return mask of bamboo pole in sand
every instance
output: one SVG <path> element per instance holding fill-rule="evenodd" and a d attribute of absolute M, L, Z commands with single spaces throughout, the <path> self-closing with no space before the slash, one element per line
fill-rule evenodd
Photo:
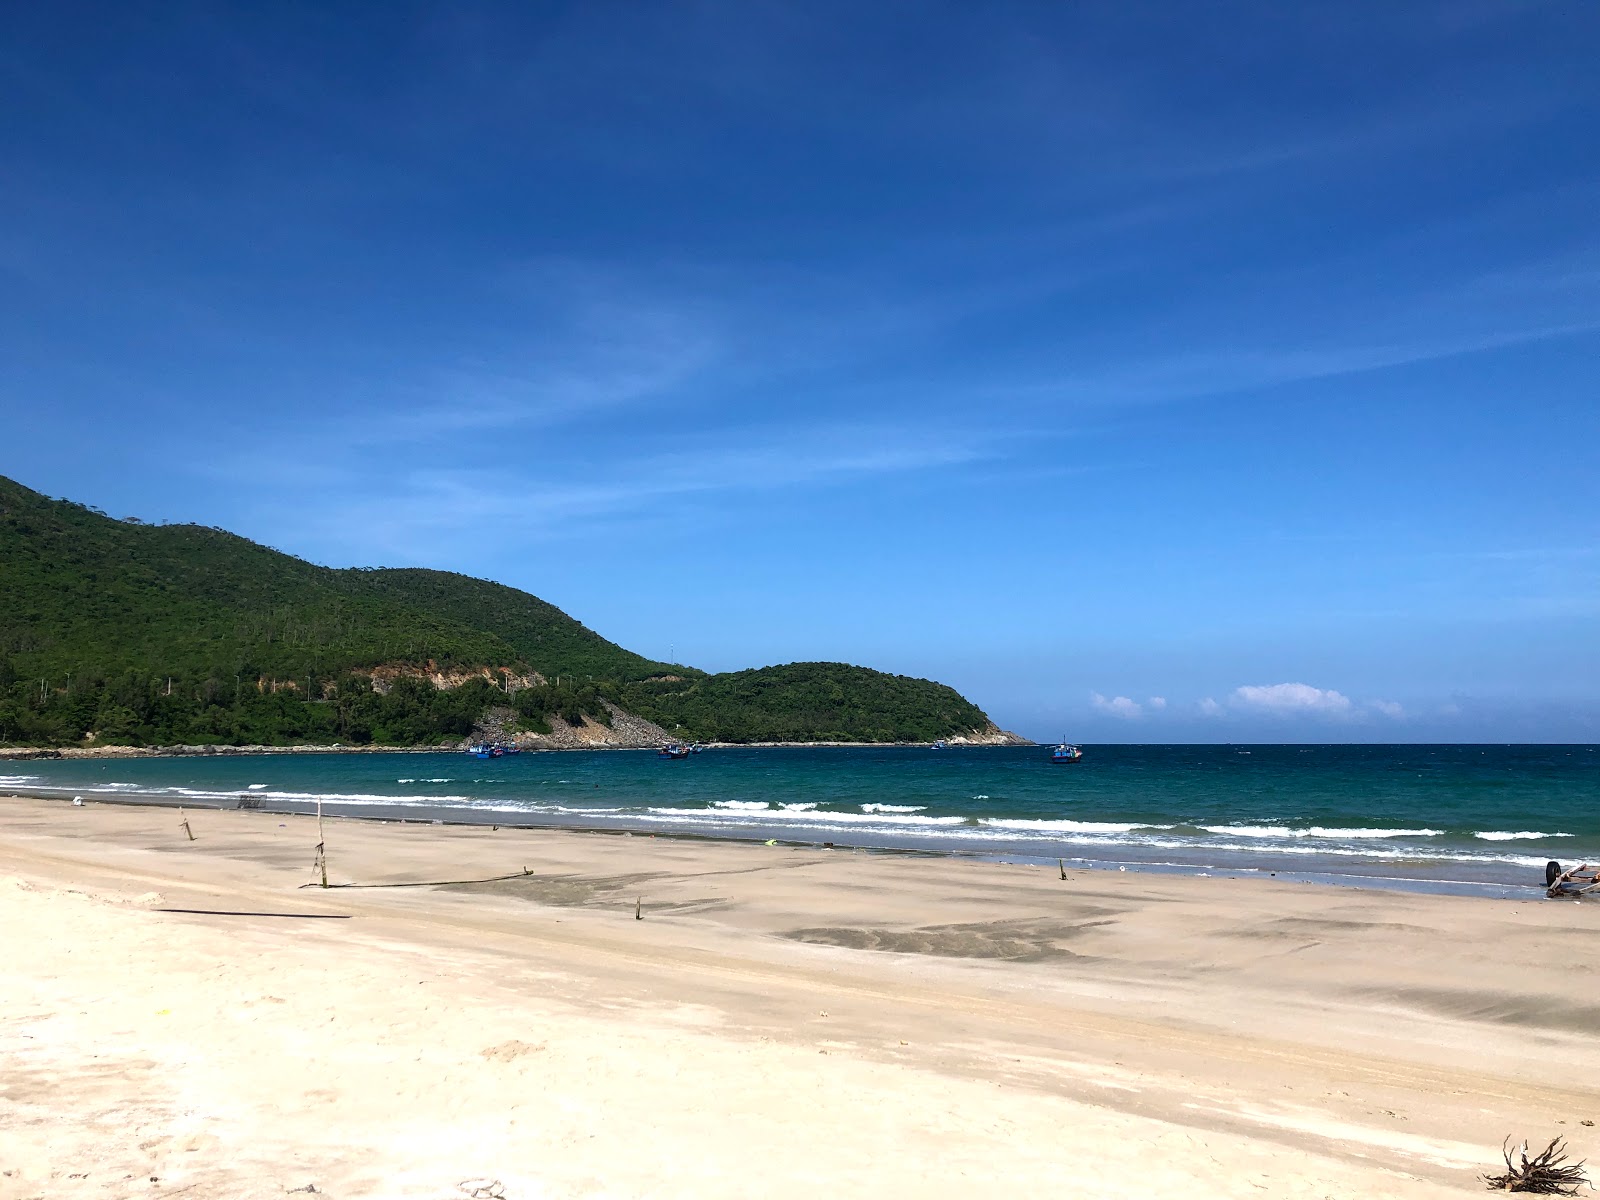
<path fill-rule="evenodd" d="M 324 828 L 323 820 L 322 801 L 319 795 L 317 806 L 318 833 L 319 839 L 317 847 L 317 863 L 320 873 L 320 886 L 325 889 L 329 887 L 327 875 Z"/>

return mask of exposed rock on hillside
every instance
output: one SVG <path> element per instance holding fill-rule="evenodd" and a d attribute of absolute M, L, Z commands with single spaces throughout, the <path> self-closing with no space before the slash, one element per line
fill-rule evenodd
<path fill-rule="evenodd" d="M 945 739 L 951 746 L 1030 746 L 1038 744 L 1030 740 L 1012 732 L 1002 730 L 992 722 L 985 727 L 972 730 L 967 733 L 952 735 Z"/>
<path fill-rule="evenodd" d="M 473 679 L 483 679 L 507 691 L 513 691 L 519 688 L 543 685 L 548 681 L 536 671 L 520 674 L 508 667 L 484 666 L 473 668 L 442 669 L 430 660 L 425 667 L 404 663 L 381 664 L 368 670 L 356 670 L 351 674 L 364 675 L 370 679 L 374 691 L 386 695 L 399 678 L 418 678 L 428 680 L 436 689 L 447 690 L 459 687 Z"/>
<path fill-rule="evenodd" d="M 499 707 L 490 710 L 478 724 L 469 743 L 483 741 L 519 746 L 528 749 L 584 749 L 656 747 L 673 740 L 673 736 L 659 726 L 605 702 L 611 717 L 610 727 L 585 716 L 581 725 L 573 725 L 555 715 L 546 718 L 552 732 L 543 734 L 515 730 L 515 715 L 509 708 Z"/>

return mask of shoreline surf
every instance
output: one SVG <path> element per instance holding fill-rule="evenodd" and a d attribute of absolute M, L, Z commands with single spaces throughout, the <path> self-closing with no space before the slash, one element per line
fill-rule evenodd
<path fill-rule="evenodd" d="M 1600 776 L 1592 748 L 1260 748 L 1247 757 L 1228 747 L 1099 748 L 1092 766 L 1052 767 L 1034 751 L 1007 749 L 944 751 L 876 747 L 869 749 L 747 749 L 710 752 L 689 763 L 658 763 L 652 754 L 522 755 L 486 763 L 459 755 L 245 756 L 19 763 L 0 771 L 0 790 L 51 798 L 91 797 L 177 806 L 312 811 L 320 799 L 327 813 L 389 819 L 691 835 L 734 840 L 836 845 L 1207 873 L 1230 872 L 1350 882 L 1408 880 L 1423 886 L 1522 889 L 1542 878 L 1545 862 L 1600 857 L 1600 822 L 1584 799 Z"/>
<path fill-rule="evenodd" d="M 1544 888 L 1530 873 L 1527 881 L 1420 878 L 1390 872 L 1338 872 L 1290 865 L 1258 866 L 1149 858 L 1035 853 L 955 846 L 914 846 L 885 841 L 818 840 L 777 834 L 763 839 L 763 830 L 743 834 L 715 829 L 630 827 L 624 818 L 602 824 L 553 820 L 495 820 L 482 809 L 459 809 L 442 818 L 401 812 L 348 812 L 339 799 L 323 797 L 321 808 L 325 820 L 380 825 L 416 825 L 600 835 L 743 845 L 762 844 L 892 856 L 975 860 L 1049 867 L 1059 862 L 1064 870 L 1266 880 L 1346 888 L 1510 900 L 1541 899 Z M 0 798 L 115 806 L 222 812 L 241 811 L 297 817 L 317 816 L 317 798 L 278 799 L 276 804 L 227 805 L 215 797 L 175 798 L 136 792 L 67 797 L 61 792 L 31 792 L 11 789 Z"/>

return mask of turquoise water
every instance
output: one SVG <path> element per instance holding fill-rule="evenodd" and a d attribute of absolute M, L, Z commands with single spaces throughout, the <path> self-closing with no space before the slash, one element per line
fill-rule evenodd
<path fill-rule="evenodd" d="M 766 748 L 710 750 L 680 762 L 662 761 L 649 751 L 530 753 L 484 762 L 459 753 L 256 756 L 0 763 L 0 790 L 233 807 L 244 794 L 270 810 L 303 811 L 321 798 L 332 814 L 603 828 L 1067 860 L 1080 863 L 1270 872 L 1323 878 L 1374 877 L 1487 884 L 1524 884 L 1541 878 L 1545 860 L 1600 859 L 1600 751 L 1587 746 L 1090 746 L 1082 763 L 1052 765 L 1048 748 Z"/>

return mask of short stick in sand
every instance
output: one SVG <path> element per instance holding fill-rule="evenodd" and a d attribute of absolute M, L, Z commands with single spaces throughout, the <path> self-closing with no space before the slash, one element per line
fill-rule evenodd
<path fill-rule="evenodd" d="M 192 841 L 196 840 L 185 814 L 180 806 L 180 814 L 181 824 L 189 840 Z"/>
<path fill-rule="evenodd" d="M 322 802 L 319 797 L 317 807 L 318 831 L 319 841 L 316 848 L 316 865 L 320 872 L 320 886 L 325 889 L 329 887 L 327 873 L 323 819 Z"/>

